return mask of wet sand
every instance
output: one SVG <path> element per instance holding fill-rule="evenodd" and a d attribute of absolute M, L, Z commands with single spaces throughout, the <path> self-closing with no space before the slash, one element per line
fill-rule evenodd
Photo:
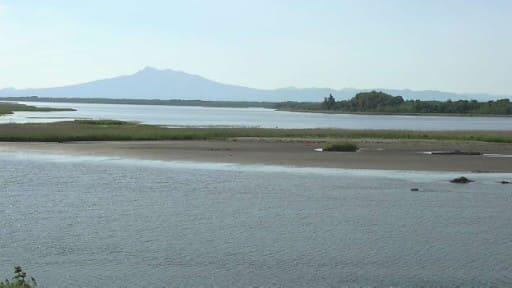
<path fill-rule="evenodd" d="M 464 141 L 363 139 L 350 141 L 357 143 L 361 149 L 357 152 L 318 152 L 313 149 L 326 146 L 326 140 L 292 139 L 242 138 L 238 139 L 197 141 L 119 141 L 48 143 L 26 142 L 20 143 L 0 142 L 0 151 L 34 152 L 90 156 L 106 156 L 139 159 L 171 161 L 191 161 L 279 165 L 305 167 L 320 167 L 365 169 L 443 171 L 498 172 L 512 172 L 512 158 L 483 155 L 430 155 L 423 153 L 430 151 L 451 151 L 455 150 L 493 154 L 512 155 L 512 145 L 506 144 Z"/>

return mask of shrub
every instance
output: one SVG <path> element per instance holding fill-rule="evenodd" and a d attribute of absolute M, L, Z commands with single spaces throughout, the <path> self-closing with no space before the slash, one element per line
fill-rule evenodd
<path fill-rule="evenodd" d="M 334 143 L 329 145 L 322 149 L 324 150 L 322 151 L 344 152 L 355 152 L 359 149 L 357 145 L 353 143 L 347 142 L 343 143 Z"/>
<path fill-rule="evenodd" d="M 15 276 L 12 278 L 12 282 L 7 279 L 6 278 L 5 282 L 0 282 L 0 288 L 33 288 L 37 286 L 35 279 L 32 276 L 29 282 L 26 279 L 27 275 L 22 269 L 20 266 L 16 266 L 14 269 Z"/>

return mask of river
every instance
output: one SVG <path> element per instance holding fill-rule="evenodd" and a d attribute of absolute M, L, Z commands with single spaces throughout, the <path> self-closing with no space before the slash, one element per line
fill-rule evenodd
<path fill-rule="evenodd" d="M 290 112 L 259 108 L 224 108 L 173 106 L 139 105 L 105 104 L 59 103 L 35 102 L 19 102 L 29 105 L 49 107 L 73 108 L 78 111 L 44 112 L 18 112 L 0 117 L 0 123 L 51 122 L 78 119 L 110 119 L 143 122 L 141 123 L 171 126 L 193 126 L 208 127 L 212 126 L 233 127 L 291 128 L 327 128 L 350 129 L 385 129 L 408 130 L 512 130 L 512 118 L 506 117 L 476 117 L 381 115 L 331 114 Z"/>
<path fill-rule="evenodd" d="M 44 287 L 346 287 L 399 287 L 512 286 L 512 187 L 496 183 L 501 180 L 511 180 L 512 174 L 485 173 L 465 175 L 477 181 L 468 185 L 452 184 L 447 181 L 461 173 L 333 169 L 208 163 L 146 161 L 104 157 L 88 157 L 16 152 L 0 152 L 0 271 L 6 274 L 19 264 Z"/>

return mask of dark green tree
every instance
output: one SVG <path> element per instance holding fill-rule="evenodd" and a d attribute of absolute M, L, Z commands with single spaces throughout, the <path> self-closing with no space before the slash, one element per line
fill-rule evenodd
<path fill-rule="evenodd" d="M 332 94 L 329 94 L 329 97 L 325 97 L 323 102 L 322 105 L 323 109 L 329 110 L 334 109 L 335 105 L 336 105 L 336 101 Z"/>

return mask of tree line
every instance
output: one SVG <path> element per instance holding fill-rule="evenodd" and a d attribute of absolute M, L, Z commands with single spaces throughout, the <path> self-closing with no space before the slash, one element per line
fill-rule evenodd
<path fill-rule="evenodd" d="M 511 115 L 512 113 L 512 104 L 509 99 L 500 99 L 495 101 L 479 102 L 475 100 L 437 101 L 404 100 L 402 96 L 394 96 L 378 91 L 357 93 L 352 99 L 337 101 L 332 94 L 319 103 L 293 102 L 285 102 L 277 104 L 279 109 L 285 109 L 310 111 L 323 111 L 365 113 L 388 113 L 411 114 L 429 113 L 450 114 Z"/>

